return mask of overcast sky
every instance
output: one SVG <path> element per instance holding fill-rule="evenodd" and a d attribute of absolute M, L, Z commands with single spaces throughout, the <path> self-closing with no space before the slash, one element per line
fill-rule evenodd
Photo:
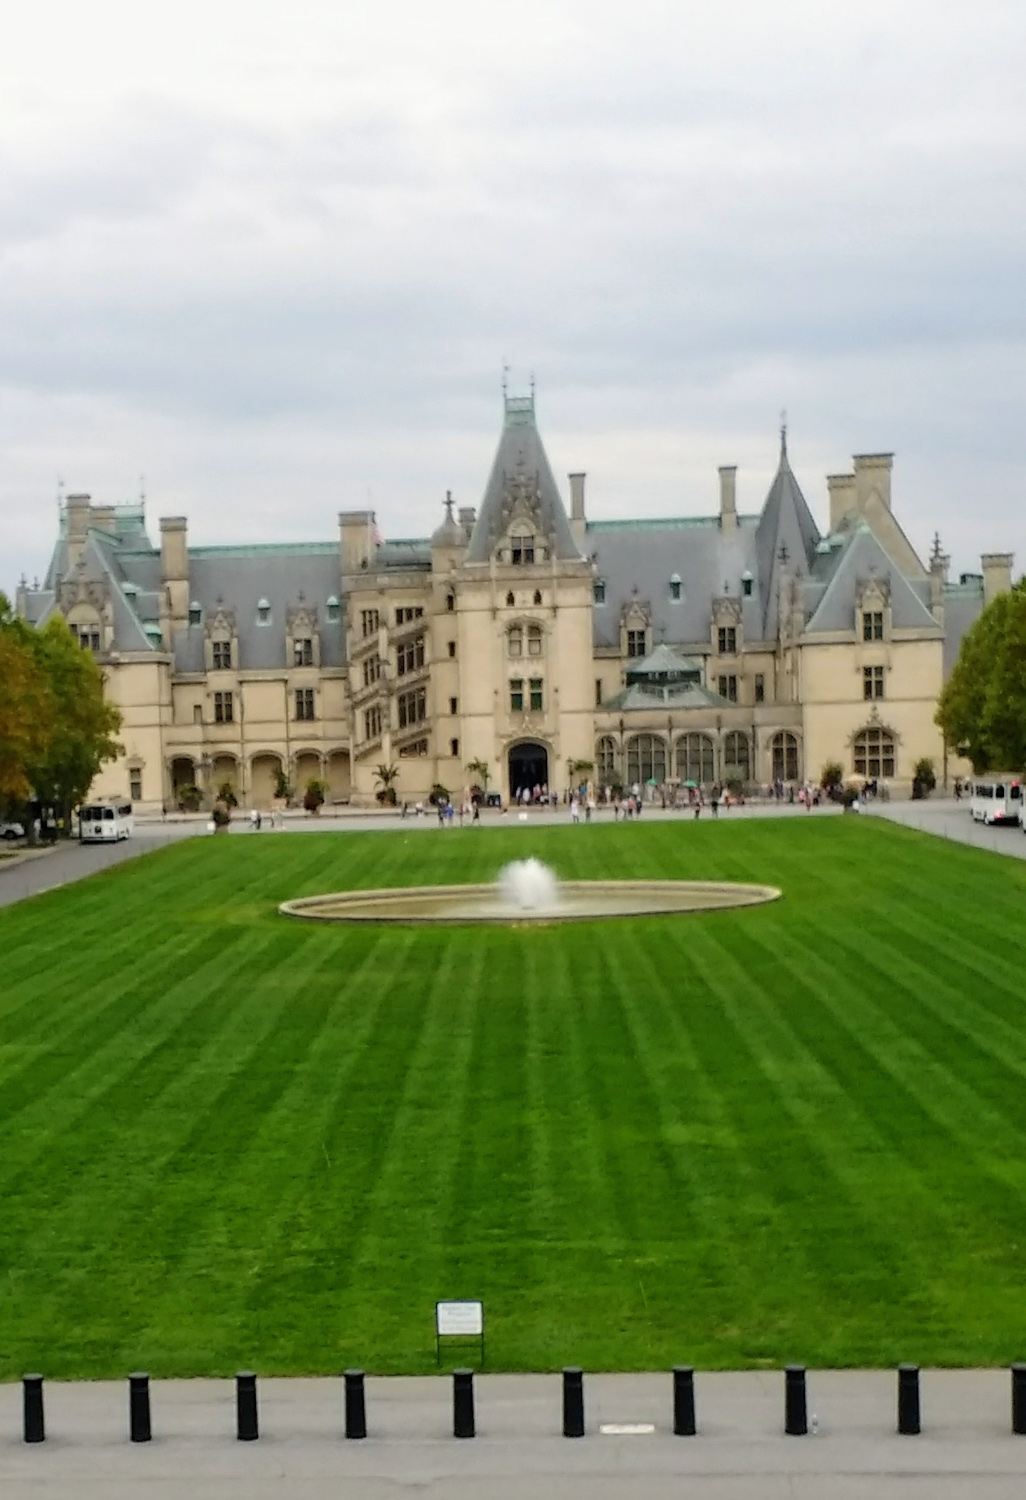
<path fill-rule="evenodd" d="M 43 570 L 55 537 L 57 481 L 106 503 L 134 500 L 144 474 L 149 516 L 186 512 L 194 543 L 334 537 L 337 510 L 373 505 L 385 535 L 427 535 L 450 487 L 461 505 L 478 503 L 498 436 L 504 361 L 516 394 L 536 375 L 539 421 L 555 472 L 586 469 L 588 513 L 598 518 L 714 511 L 717 464 L 738 463 L 740 508 L 758 510 L 776 465 L 778 414 L 787 408 L 792 462 L 819 523 L 826 523 L 826 474 L 848 468 L 852 452 L 895 451 L 895 510 L 921 553 L 938 528 L 957 569 L 976 567 L 980 550 L 1014 549 L 1026 567 L 1026 4 L 1021 0 L 787 0 L 696 5 L 687 0 L 523 0 L 261 5 L 252 0 L 186 0 L 162 9 L 117 0 L 37 0 L 6 17 L 0 66 L 0 589 Z"/>

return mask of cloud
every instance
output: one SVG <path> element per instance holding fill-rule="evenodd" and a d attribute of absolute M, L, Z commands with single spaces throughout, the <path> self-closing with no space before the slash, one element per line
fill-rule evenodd
<path fill-rule="evenodd" d="M 153 509 L 184 509 L 209 536 L 324 534 L 339 506 L 373 493 L 386 530 L 426 533 L 447 485 L 473 504 L 496 437 L 499 368 L 510 359 L 521 383 L 533 368 L 554 466 L 588 468 L 591 503 L 606 513 L 706 509 L 716 462 L 741 461 L 756 505 L 774 464 L 777 411 L 787 405 L 811 500 L 854 449 L 896 448 L 896 501 L 919 546 L 937 524 L 969 558 L 981 546 L 1026 548 L 1018 431 L 1026 352 L 1021 267 L 1026 225 L 1026 115 L 1020 81 L 1026 12 L 1000 0 L 964 7 L 789 3 L 771 9 L 741 0 L 726 12 L 641 0 L 628 11 L 605 0 L 525 0 L 511 13 L 458 1 L 329 12 L 300 0 L 287 22 L 271 10 L 187 3 L 156 33 L 128 6 L 104 0 L 87 15 L 57 3 L 18 18 L 0 68 L 7 109 L 0 125 L 0 421 L 8 437 L 0 464 L 0 587 L 22 566 L 36 569 L 51 540 L 54 477 L 113 499 L 130 497 L 140 468 L 149 474 Z"/>

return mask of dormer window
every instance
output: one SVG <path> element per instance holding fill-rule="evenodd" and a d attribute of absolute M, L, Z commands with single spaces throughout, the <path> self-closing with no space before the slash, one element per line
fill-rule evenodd
<path fill-rule="evenodd" d="M 340 602 L 337 596 L 331 595 L 326 602 L 326 612 L 328 621 L 334 623 L 340 622 L 341 612 Z"/>
<path fill-rule="evenodd" d="M 751 597 L 753 590 L 753 576 L 750 571 L 746 570 L 742 575 L 742 593 L 744 597 Z"/>
<path fill-rule="evenodd" d="M 675 573 L 671 576 L 669 583 L 670 599 L 673 602 L 680 602 L 682 597 L 682 582 L 679 574 Z"/>
<path fill-rule="evenodd" d="M 535 557 L 534 536 L 521 535 L 512 537 L 510 558 L 512 565 L 529 565 L 534 563 Z"/>
<path fill-rule="evenodd" d="M 593 603 L 600 606 L 606 602 L 606 582 L 602 579 L 595 579 L 593 583 Z"/>
<path fill-rule="evenodd" d="M 313 642 L 311 637 L 294 638 L 293 645 L 294 666 L 301 667 L 313 665 Z"/>
<path fill-rule="evenodd" d="M 202 622 L 202 610 L 200 604 L 195 600 L 190 603 L 188 613 L 188 622 L 190 626 L 200 625 Z"/>
<path fill-rule="evenodd" d="M 263 626 L 271 624 L 271 607 L 269 602 L 266 598 L 262 598 L 258 601 L 257 608 L 257 624 Z"/>
<path fill-rule="evenodd" d="M 212 670 L 230 670 L 232 665 L 232 649 L 230 640 L 225 639 L 212 641 Z"/>

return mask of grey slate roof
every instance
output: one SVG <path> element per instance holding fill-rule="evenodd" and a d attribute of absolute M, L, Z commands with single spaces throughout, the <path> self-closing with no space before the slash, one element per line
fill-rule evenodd
<path fill-rule="evenodd" d="M 767 496 L 756 532 L 756 568 L 763 608 L 763 635 L 767 638 L 775 637 L 777 626 L 778 583 L 782 572 L 805 576 L 815 563 L 820 534 L 789 463 L 785 429 L 781 434 L 781 445 L 778 469 Z"/>
<path fill-rule="evenodd" d="M 504 423 L 492 468 L 470 538 L 466 559 L 470 563 L 488 562 L 505 530 L 504 509 L 509 481 L 520 479 L 536 487 L 540 530 L 546 536 L 553 536 L 556 559 L 569 560 L 578 558 L 580 553 L 572 538 L 564 505 L 535 422 L 534 398 L 505 398 Z"/>
<path fill-rule="evenodd" d="M 982 577 L 968 583 L 946 585 L 944 593 L 944 622 L 945 634 L 943 656 L 944 679 L 948 678 L 958 658 L 964 636 L 979 617 L 984 607 L 984 594 Z"/>
<path fill-rule="evenodd" d="M 244 548 L 198 548 L 189 551 L 190 601 L 198 602 L 203 613 L 202 624 L 180 631 L 175 643 L 176 664 L 181 671 L 201 670 L 206 621 L 222 606 L 234 612 L 241 667 L 254 670 L 286 668 L 286 612 L 304 605 L 317 610 L 322 666 L 344 665 L 344 623 L 327 621 L 326 600 L 340 595 L 339 552 L 335 543 L 313 543 L 282 547 L 273 545 Z M 259 623 L 258 603 L 265 598 L 270 606 L 268 624 Z"/>
<path fill-rule="evenodd" d="M 889 557 L 867 523 L 861 521 L 849 534 L 847 541 L 836 557 L 833 573 L 805 626 L 807 633 L 850 631 L 853 626 L 855 604 L 860 581 L 876 578 L 889 584 L 892 626 L 900 629 L 937 627 L 927 605 Z"/>
<path fill-rule="evenodd" d="M 650 609 L 655 642 L 694 646 L 709 641 L 713 599 L 728 595 L 739 601 L 746 640 L 763 639 L 762 601 L 756 576 L 756 518 L 742 515 L 734 532 L 721 532 L 718 517 L 589 523 L 586 530 L 586 549 L 591 555 L 596 578 L 605 584 L 605 603 L 593 606 L 594 639 L 598 646 L 619 646 L 621 612 L 634 600 Z M 671 580 L 676 574 L 681 580 L 681 600 L 671 600 Z M 753 574 L 753 595 L 743 595 L 743 575 Z"/>

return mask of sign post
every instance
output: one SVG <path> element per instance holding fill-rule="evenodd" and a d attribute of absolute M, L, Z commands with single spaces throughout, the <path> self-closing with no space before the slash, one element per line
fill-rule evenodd
<path fill-rule="evenodd" d="M 441 1342 L 444 1337 L 464 1340 L 471 1339 L 479 1341 L 481 1367 L 485 1362 L 485 1340 L 483 1302 L 476 1300 L 436 1301 L 436 1363 L 441 1364 Z"/>

